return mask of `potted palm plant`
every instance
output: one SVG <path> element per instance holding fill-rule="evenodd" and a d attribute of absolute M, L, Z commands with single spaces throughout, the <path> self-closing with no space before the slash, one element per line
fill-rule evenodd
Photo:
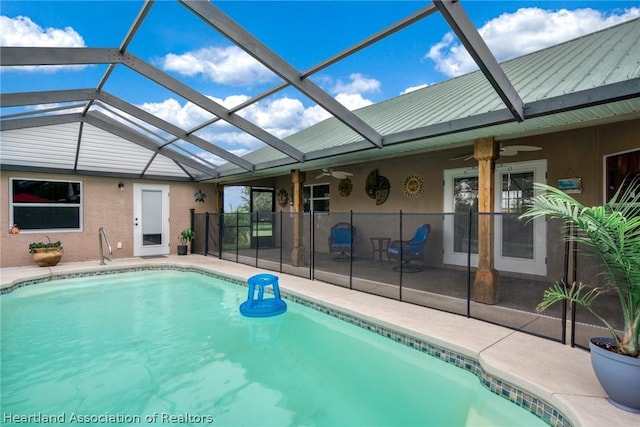
<path fill-rule="evenodd" d="M 576 235 L 569 234 L 568 239 L 579 243 L 589 253 L 596 256 L 602 264 L 604 284 L 599 287 L 581 283 L 566 284 L 558 281 L 545 292 L 537 310 L 543 311 L 556 302 L 564 300 L 578 304 L 594 315 L 609 332 L 609 337 L 592 337 L 589 343 L 593 368 L 599 381 L 607 393 L 612 404 L 626 410 L 640 413 L 640 394 L 637 389 L 640 382 L 640 353 L 638 345 L 640 330 L 640 175 L 633 179 L 626 180 L 610 201 L 601 206 L 586 207 L 561 190 L 542 184 L 536 184 L 536 188 L 545 192 L 534 198 L 529 210 L 520 217 L 525 218 L 534 218 L 546 216 L 563 220 L 578 230 Z M 615 292 L 619 299 L 623 330 L 618 332 L 594 307 L 594 303 L 601 294 Z"/>
<path fill-rule="evenodd" d="M 47 242 L 33 242 L 29 244 L 29 251 L 33 256 L 33 258 L 37 265 L 43 267 L 54 266 L 58 264 L 62 257 L 63 249 L 62 245 L 60 241 L 52 242 L 48 235 L 43 235 L 47 238 Z"/>
<path fill-rule="evenodd" d="M 178 255 L 186 255 L 188 246 L 186 245 L 194 239 L 194 233 L 192 229 L 188 227 L 181 232 L 179 236 L 179 240 L 181 244 L 177 246 L 177 251 Z"/>

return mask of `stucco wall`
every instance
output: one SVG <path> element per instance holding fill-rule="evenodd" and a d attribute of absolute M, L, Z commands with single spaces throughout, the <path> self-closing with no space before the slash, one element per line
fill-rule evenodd
<path fill-rule="evenodd" d="M 101 226 L 106 228 L 116 258 L 133 257 L 133 183 L 164 184 L 170 186 L 170 253 L 176 253 L 179 232 L 190 225 L 190 209 L 194 208 L 198 212 L 216 212 L 213 184 L 182 183 L 68 175 L 49 175 L 30 173 L 3 171 L 0 174 L 0 186 L 2 202 L 0 213 L 0 225 L 4 231 L 0 237 L 1 250 L 0 263 L 1 267 L 33 265 L 32 257 L 28 252 L 29 243 L 36 241 L 46 241 L 46 237 L 40 232 L 25 231 L 15 235 L 9 233 L 9 178 L 22 177 L 21 178 L 83 181 L 83 231 L 47 232 L 52 241 L 60 240 L 64 248 L 63 262 L 93 260 L 97 260 L 99 255 L 98 244 L 98 230 Z M 200 188 L 207 196 L 205 203 L 196 203 L 193 195 Z M 118 186 L 119 181 L 125 185 L 121 191 Z M 122 243 L 122 248 L 117 248 L 118 241 Z"/>
<path fill-rule="evenodd" d="M 474 167 L 477 163 L 473 160 L 450 160 L 454 156 L 473 150 L 471 141 L 469 147 L 417 154 L 404 157 L 391 158 L 381 161 L 337 166 L 335 169 L 352 173 L 353 192 L 347 197 L 341 196 L 338 189 L 339 179 L 329 177 L 316 179 L 319 170 L 308 171 L 305 184 L 330 184 L 331 212 L 400 212 L 441 212 L 443 208 L 443 170 L 448 169 Z M 600 204 L 604 201 L 603 156 L 640 148 L 640 119 L 624 122 L 501 141 L 509 145 L 531 145 L 541 147 L 541 151 L 521 152 L 516 156 L 503 157 L 496 162 L 505 165 L 514 162 L 548 159 L 548 183 L 554 186 L 559 178 L 581 177 L 584 191 L 576 195 L 577 199 L 586 204 Z M 389 180 L 391 188 L 387 201 L 380 206 L 365 194 L 365 184 L 368 174 L 375 169 Z M 414 173 L 424 177 L 424 191 L 418 198 L 408 198 L 403 192 L 403 184 L 406 177 Z M 290 194 L 292 185 L 290 175 L 276 178 L 276 192 L 283 187 Z"/>

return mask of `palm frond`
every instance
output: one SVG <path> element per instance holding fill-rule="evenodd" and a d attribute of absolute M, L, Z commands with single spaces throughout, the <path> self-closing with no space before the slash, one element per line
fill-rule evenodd
<path fill-rule="evenodd" d="M 535 188 L 542 193 L 534 197 L 528 210 L 520 218 L 530 220 L 544 216 L 565 221 L 566 226 L 572 226 L 576 233 L 567 233 L 567 240 L 578 243 L 581 251 L 598 257 L 601 262 L 605 279 L 605 285 L 601 287 L 592 287 L 582 284 L 567 287 L 563 282 L 557 282 L 545 292 L 542 302 L 537 306 L 540 312 L 556 302 L 566 300 L 581 305 L 598 318 L 609 331 L 621 351 L 626 354 L 637 355 L 638 332 L 640 328 L 640 175 L 630 180 L 626 180 L 609 202 L 601 206 L 587 207 L 559 189 L 547 185 L 536 183 Z M 615 290 L 620 301 L 621 313 L 624 320 L 624 332 L 622 338 L 618 337 L 610 324 L 593 310 L 593 303 L 599 295 L 610 290 Z"/>
<path fill-rule="evenodd" d="M 558 281 L 544 292 L 543 299 L 538 305 L 536 310 L 541 312 L 547 309 L 552 305 L 560 301 L 565 300 L 576 303 L 589 310 L 599 295 L 611 289 L 608 287 L 598 287 L 592 288 L 582 283 L 575 283 L 571 286 L 567 286 L 563 281 Z"/>

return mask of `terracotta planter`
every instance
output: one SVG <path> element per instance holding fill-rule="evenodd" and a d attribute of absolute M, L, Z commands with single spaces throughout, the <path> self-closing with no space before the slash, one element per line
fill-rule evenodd
<path fill-rule="evenodd" d="M 612 344 L 614 339 L 606 338 L 591 338 L 589 344 L 591 355 L 592 366 L 599 381 L 609 397 L 609 401 L 615 406 L 627 411 L 636 413 L 640 413 L 640 393 L 638 393 L 638 384 L 640 384 L 640 358 L 621 355 L 597 346 L 594 342 L 600 342 Z"/>
<path fill-rule="evenodd" d="M 36 248 L 33 254 L 33 258 L 37 265 L 43 267 L 55 266 L 62 258 L 62 252 L 58 249 Z"/>

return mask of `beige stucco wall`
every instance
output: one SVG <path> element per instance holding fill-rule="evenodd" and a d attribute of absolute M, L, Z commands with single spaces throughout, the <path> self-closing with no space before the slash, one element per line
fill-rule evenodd
<path fill-rule="evenodd" d="M 37 179 L 45 179 L 83 181 L 83 230 L 79 231 L 46 233 L 54 241 L 60 240 L 64 248 L 63 262 L 91 260 L 97 260 L 99 255 L 98 244 L 98 230 L 101 226 L 106 228 L 116 258 L 133 257 L 133 183 L 161 184 L 170 186 L 170 253 L 176 253 L 177 238 L 181 230 L 190 225 L 190 209 L 194 208 L 196 212 L 216 212 L 213 184 L 183 183 L 70 175 L 57 175 L 3 171 L 0 174 L 0 186 L 2 203 L 0 211 L 0 226 L 3 231 L 0 235 L 0 267 L 33 265 L 32 257 L 28 252 L 29 243 L 36 241 L 47 241 L 42 233 L 29 231 L 14 235 L 9 233 L 9 177 L 19 177 Z M 193 195 L 200 188 L 207 196 L 205 203 L 195 203 Z M 121 191 L 118 187 L 119 181 L 125 185 Z M 122 248 L 117 248 L 117 242 L 122 242 Z"/>
<path fill-rule="evenodd" d="M 308 171 L 305 184 L 330 183 L 331 212 L 400 212 L 443 212 L 443 174 L 445 169 L 472 167 L 477 163 L 473 160 L 449 160 L 453 157 L 472 149 L 471 145 L 467 148 L 425 153 L 365 163 L 339 166 L 335 169 L 352 173 L 353 192 L 347 197 L 341 196 L 338 190 L 339 180 L 334 178 L 315 179 L 320 170 Z M 510 163 L 546 159 L 548 170 L 547 182 L 554 186 L 559 178 L 581 177 L 584 191 L 576 195 L 577 199 L 586 204 L 601 204 L 604 199 L 604 173 L 603 164 L 604 156 L 640 148 L 640 120 L 636 120 L 503 141 L 507 145 L 531 145 L 541 147 L 541 151 L 521 152 L 516 156 L 500 158 L 496 163 L 506 165 Z M 368 175 L 375 168 L 390 181 L 391 189 L 387 201 L 380 206 L 365 194 L 365 182 Z M 418 174 L 424 178 L 424 190 L 421 196 L 409 199 L 403 192 L 404 179 L 410 174 Z M 276 192 L 283 187 L 290 193 L 291 185 L 290 175 L 276 178 Z"/>

